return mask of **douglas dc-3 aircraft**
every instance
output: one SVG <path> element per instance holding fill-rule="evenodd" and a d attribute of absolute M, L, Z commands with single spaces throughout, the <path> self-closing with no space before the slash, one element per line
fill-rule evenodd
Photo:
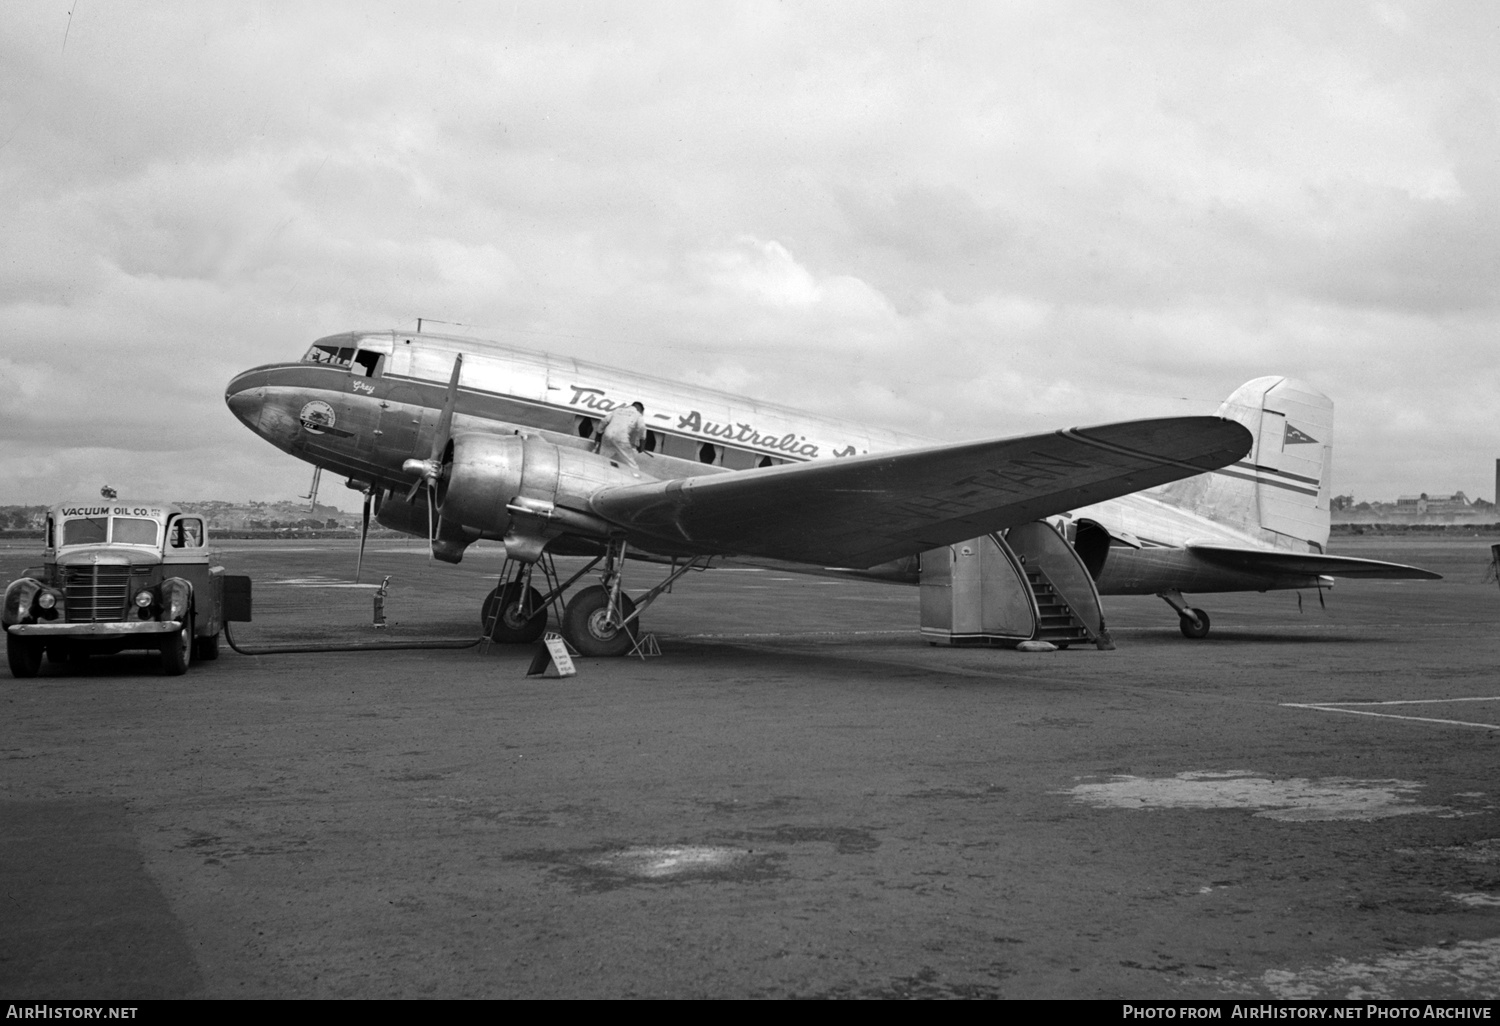
<path fill-rule="evenodd" d="M 508 559 L 481 612 L 486 631 L 499 641 L 535 641 L 567 588 L 598 565 L 603 583 L 577 590 L 562 608 L 562 630 L 584 655 L 619 655 L 638 646 L 639 613 L 685 572 L 728 561 L 917 583 L 923 581 L 923 553 L 956 554 L 965 539 L 1039 537 L 1051 560 L 1066 551 L 1097 604 L 1097 593 L 1159 593 L 1178 609 L 1185 635 L 1200 637 L 1209 629 L 1206 613 L 1187 608 L 1180 591 L 1321 587 L 1325 575 L 1433 577 L 1412 567 L 1326 556 L 1330 401 L 1302 385 L 1271 378 L 1247 384 L 1214 416 L 1125 422 L 1015 438 L 944 445 L 720 392 L 482 340 L 420 332 L 368 331 L 319 338 L 300 361 L 258 367 L 238 375 L 225 390 L 228 406 L 250 429 L 292 455 L 344 476 L 365 495 L 364 519 L 428 539 L 434 557 L 453 563 L 479 538 L 503 541 Z M 636 467 L 592 451 L 591 436 L 608 410 L 642 401 L 648 430 Z M 670 567 L 664 580 L 633 601 L 622 588 L 627 556 Z M 550 555 L 594 556 L 572 579 L 559 584 Z M 548 594 L 532 587 L 532 569 L 543 566 Z M 1303 461 L 1297 446 L 1313 446 L 1317 458 Z M 1172 481 L 1167 491 L 1131 495 Z"/>

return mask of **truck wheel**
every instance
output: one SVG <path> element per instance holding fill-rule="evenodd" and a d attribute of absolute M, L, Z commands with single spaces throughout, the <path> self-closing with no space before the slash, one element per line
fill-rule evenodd
<path fill-rule="evenodd" d="M 195 639 L 195 645 L 194 658 L 198 661 L 214 661 L 219 657 L 220 645 L 220 635 L 216 633 L 210 636 L 202 636 Z"/>
<path fill-rule="evenodd" d="M 180 675 L 185 673 L 191 662 L 193 645 L 193 619 L 190 613 L 184 620 L 181 630 L 173 635 L 169 635 L 163 640 L 161 650 L 163 675 Z"/>
<path fill-rule="evenodd" d="M 7 632 L 7 652 L 9 667 L 14 678 L 28 678 L 36 676 L 40 669 L 44 653 L 44 646 L 41 642 L 12 635 Z"/>

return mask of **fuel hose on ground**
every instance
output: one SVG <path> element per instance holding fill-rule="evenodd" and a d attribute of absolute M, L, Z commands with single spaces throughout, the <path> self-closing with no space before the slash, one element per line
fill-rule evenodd
<path fill-rule="evenodd" d="M 313 645 L 262 646 L 251 648 L 242 648 L 233 640 L 230 625 L 227 621 L 224 625 L 224 638 L 235 652 L 247 656 L 387 650 L 442 649 L 461 650 L 476 646 L 485 640 L 483 636 L 470 640 L 445 640 L 422 642 L 387 642 Z"/>

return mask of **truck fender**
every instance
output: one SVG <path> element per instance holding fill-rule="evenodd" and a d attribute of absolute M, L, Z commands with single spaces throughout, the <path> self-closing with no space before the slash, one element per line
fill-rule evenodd
<path fill-rule="evenodd" d="M 5 627 L 32 620 L 35 597 L 43 587 L 42 582 L 28 577 L 16 580 L 7 587 L 4 600 L 3 610 L 0 614 L 0 621 Z"/>
<path fill-rule="evenodd" d="M 163 620 L 174 620 L 186 623 L 187 618 L 193 607 L 193 585 L 181 576 L 164 579 L 160 587 L 162 610 L 161 616 Z"/>

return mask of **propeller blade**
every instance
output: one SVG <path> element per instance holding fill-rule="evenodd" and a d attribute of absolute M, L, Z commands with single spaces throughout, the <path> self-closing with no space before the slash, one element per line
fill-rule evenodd
<path fill-rule="evenodd" d="M 460 353 L 456 356 L 454 365 L 434 439 L 432 452 L 430 458 L 432 465 L 437 466 L 442 458 L 449 440 L 458 391 L 459 382 L 464 356 Z"/>
<path fill-rule="evenodd" d="M 357 561 L 355 583 L 359 583 L 362 569 L 363 554 L 365 550 L 369 527 L 373 494 L 371 490 L 366 490 L 362 514 L 362 523 Z"/>
<path fill-rule="evenodd" d="M 435 501 L 432 487 L 427 489 L 427 502 L 429 525 L 429 562 L 435 559 L 434 553 L 436 530 L 434 522 L 434 505 Z"/>
<path fill-rule="evenodd" d="M 402 467 L 403 472 L 418 474 L 406 495 L 406 500 L 409 504 L 415 497 L 419 489 L 425 484 L 429 492 L 429 507 L 433 501 L 432 493 L 436 490 L 442 473 L 443 465 L 442 460 L 449 443 L 463 359 L 462 354 L 457 354 L 442 410 L 435 433 L 430 457 L 425 460 L 413 458 L 405 460 Z"/>

